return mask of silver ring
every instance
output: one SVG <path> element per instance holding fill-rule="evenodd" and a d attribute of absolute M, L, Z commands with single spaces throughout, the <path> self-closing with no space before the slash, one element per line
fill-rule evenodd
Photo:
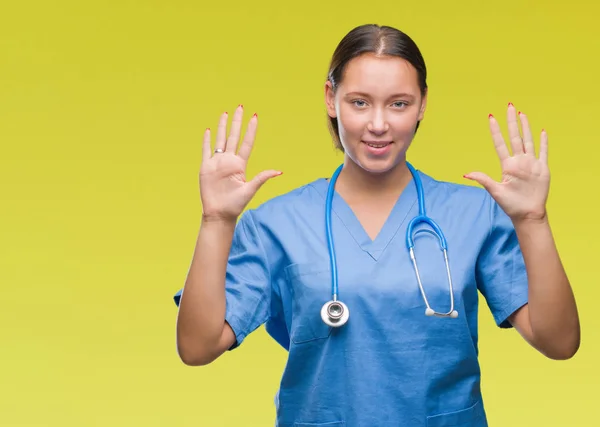
<path fill-rule="evenodd" d="M 217 154 L 225 152 L 222 150 L 224 149 L 218 148 L 216 150 L 215 148 L 215 153 Z"/>

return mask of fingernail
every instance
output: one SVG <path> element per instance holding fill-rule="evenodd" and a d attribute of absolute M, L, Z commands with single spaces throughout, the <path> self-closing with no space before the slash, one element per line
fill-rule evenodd
<path fill-rule="evenodd" d="M 278 171 L 277 174 L 277 175 L 281 175 L 284 173 L 282 171 Z"/>
<path fill-rule="evenodd" d="M 243 105 L 241 104 L 237 107 L 243 108 Z"/>
<path fill-rule="evenodd" d="M 257 113 L 255 113 L 254 112 L 253 117 L 257 117 Z"/>
<path fill-rule="evenodd" d="M 519 115 L 523 114 L 519 111 L 518 114 Z"/>
<path fill-rule="evenodd" d="M 493 114 L 489 114 L 488 117 L 489 118 L 493 118 Z"/>
<path fill-rule="evenodd" d="M 542 132 L 545 132 L 545 129 L 542 129 Z"/>
<path fill-rule="evenodd" d="M 210 128 L 206 128 L 207 131 L 210 131 Z"/>
<path fill-rule="evenodd" d="M 228 112 L 224 112 L 225 115 L 228 115 Z"/>
<path fill-rule="evenodd" d="M 508 105 L 509 107 L 513 106 L 512 102 L 509 102 Z"/>

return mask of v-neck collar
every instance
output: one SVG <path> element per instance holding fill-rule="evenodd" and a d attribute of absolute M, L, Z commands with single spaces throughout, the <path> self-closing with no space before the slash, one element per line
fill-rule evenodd
<path fill-rule="evenodd" d="M 388 217 L 374 240 L 371 239 L 353 211 L 343 198 L 335 190 L 332 205 L 332 214 L 336 216 L 348 231 L 359 247 L 376 261 L 378 260 L 406 220 L 411 210 L 417 203 L 417 194 L 414 179 L 411 179 L 396 201 Z M 329 178 L 322 178 L 315 181 L 313 185 L 319 192 L 325 200 L 329 183 Z"/>

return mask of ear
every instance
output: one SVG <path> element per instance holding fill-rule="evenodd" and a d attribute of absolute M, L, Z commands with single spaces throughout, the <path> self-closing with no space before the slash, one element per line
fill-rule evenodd
<path fill-rule="evenodd" d="M 427 97 L 428 93 L 427 88 L 422 98 L 418 119 L 419 121 L 423 120 L 425 111 L 426 109 L 427 101 Z"/>
<path fill-rule="evenodd" d="M 325 84 L 325 100 L 327 111 L 329 117 L 333 118 L 337 117 L 337 114 L 335 106 L 335 93 L 332 84 L 328 79 Z"/>

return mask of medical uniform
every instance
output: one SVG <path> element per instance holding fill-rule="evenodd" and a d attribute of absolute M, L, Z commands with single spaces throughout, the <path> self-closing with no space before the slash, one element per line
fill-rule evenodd
<path fill-rule="evenodd" d="M 437 181 L 420 171 L 427 213 L 442 229 L 446 237 L 458 319 L 425 316 L 425 306 L 406 245 L 406 225 L 418 212 L 416 189 L 412 181 L 404 190 L 376 239 L 371 240 L 348 205 L 336 192 L 332 204 L 332 230 L 337 259 L 340 301 L 346 304 L 351 314 L 345 326 L 333 328 L 323 323 L 320 313 L 322 306 L 332 299 L 331 273 L 325 228 L 325 202 L 329 180 L 320 179 L 269 201 L 241 216 L 234 234 L 226 276 L 226 318 L 236 335 L 236 348 L 253 331 L 264 324 L 268 333 L 290 353 L 276 399 L 276 425 L 280 427 L 364 427 L 387 426 L 434 427 L 483 427 L 487 424 L 480 386 L 480 367 L 478 363 L 478 290 L 484 297 L 499 327 L 511 327 L 506 318 L 528 301 L 528 286 L 523 258 L 511 220 L 484 189 Z M 415 238 L 415 252 L 425 293 L 433 310 L 443 312 L 450 310 L 450 299 L 445 262 L 436 236 L 420 232 Z M 181 291 L 174 298 L 179 302 Z"/>

